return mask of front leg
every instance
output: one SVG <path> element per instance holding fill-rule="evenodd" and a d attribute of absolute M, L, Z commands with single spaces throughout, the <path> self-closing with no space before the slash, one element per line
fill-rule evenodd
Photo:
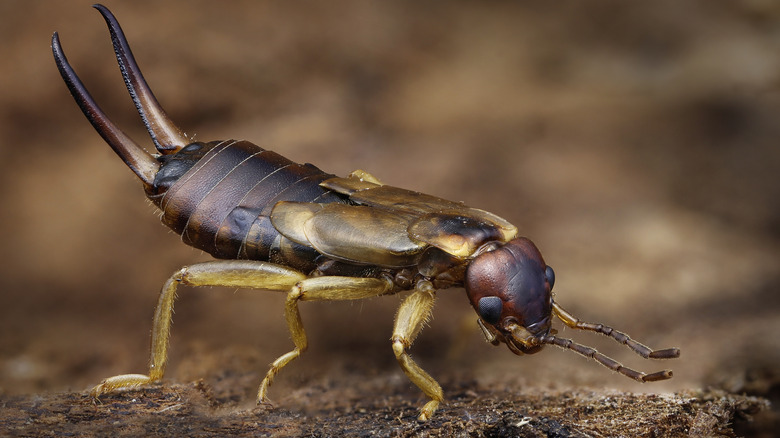
<path fill-rule="evenodd" d="M 392 340 L 393 351 L 402 369 L 409 379 L 423 391 L 431 400 L 424 405 L 418 418 L 421 422 L 431 418 L 443 398 L 443 393 L 440 385 L 418 365 L 412 360 L 407 351 L 430 316 L 435 299 L 435 290 L 430 282 L 424 280 L 418 282 L 414 291 L 400 306 L 396 316 Z"/>
<path fill-rule="evenodd" d="M 153 323 L 149 374 L 126 374 L 108 378 L 92 389 L 91 394 L 95 398 L 102 394 L 118 390 L 133 388 L 159 380 L 163 377 L 168 355 L 170 328 L 172 320 L 173 306 L 178 285 L 183 284 L 193 286 L 219 286 L 262 289 L 279 291 L 288 290 L 296 283 L 306 278 L 304 274 L 286 267 L 266 262 L 244 261 L 212 261 L 185 267 L 175 273 L 165 284 L 159 297 Z"/>

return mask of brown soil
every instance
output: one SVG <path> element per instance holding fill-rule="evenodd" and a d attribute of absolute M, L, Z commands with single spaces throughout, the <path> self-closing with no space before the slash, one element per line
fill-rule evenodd
<path fill-rule="evenodd" d="M 672 395 L 647 395 L 613 392 L 578 391 L 509 392 L 472 385 L 451 389 L 449 402 L 432 420 L 422 423 L 416 421 L 417 407 L 409 402 L 410 392 L 397 390 L 386 384 L 385 375 L 374 379 L 351 382 L 355 390 L 382 391 L 377 397 L 356 396 L 343 398 L 342 389 L 315 384 L 294 392 L 285 398 L 298 400 L 307 406 L 306 410 L 262 406 L 250 409 L 237 407 L 235 402 L 201 381 L 186 385 L 178 384 L 147 389 L 128 396 L 108 396 L 97 404 L 90 398 L 80 393 L 62 394 L 39 398 L 12 398 L 6 402 L 3 417 L 8 433 L 15 436 L 222 436 L 346 436 L 373 437 L 420 436 L 525 437 L 652 436 L 730 436 L 755 430 L 755 425 L 747 423 L 750 417 L 768 406 L 766 399 L 717 392 L 684 392 Z"/>

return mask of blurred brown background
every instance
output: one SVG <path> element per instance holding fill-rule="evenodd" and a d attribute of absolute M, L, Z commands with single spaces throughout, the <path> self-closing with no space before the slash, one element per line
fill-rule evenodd
<path fill-rule="evenodd" d="M 675 369 L 673 381 L 641 386 L 570 353 L 551 348 L 523 359 L 484 343 L 462 290 L 442 291 L 433 319 L 412 350 L 414 358 L 446 383 L 462 378 L 514 388 L 588 386 L 659 392 L 710 386 L 769 393 L 754 385 L 777 382 L 780 347 L 780 181 L 780 6 L 771 0 L 741 2 L 558 2 L 554 4 L 369 2 L 106 2 L 123 26 L 148 81 L 174 120 L 202 140 L 244 138 L 341 176 L 362 167 L 387 183 L 466 202 L 508 218 L 536 242 L 557 274 L 557 300 L 581 318 L 613 325 L 654 347 L 680 346 L 682 358 L 666 363 L 650 363 L 592 334 L 574 337 L 642 370 Z M 180 266 L 209 258 L 185 246 L 160 223 L 135 178 L 92 129 L 70 97 L 51 59 L 50 36 L 56 29 L 71 63 L 112 119 L 141 144 L 152 146 L 125 90 L 102 18 L 84 1 L 5 1 L 0 4 L 0 325 L 0 395 L 84 390 L 110 374 L 146 371 L 151 318 L 161 284 Z M 234 388 L 250 403 L 268 363 L 292 346 L 282 318 L 283 295 L 243 290 L 182 289 L 177 306 L 168 379 L 218 381 L 233 372 L 246 374 Z M 312 349 L 277 378 L 270 397 L 284 402 L 286 390 L 329 379 L 349 381 L 349 374 L 386 373 L 402 386 L 409 385 L 397 367 L 388 341 L 399 296 L 355 303 L 302 305 Z"/>

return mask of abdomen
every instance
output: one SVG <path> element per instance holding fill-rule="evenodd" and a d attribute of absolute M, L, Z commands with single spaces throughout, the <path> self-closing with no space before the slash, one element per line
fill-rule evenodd
<path fill-rule="evenodd" d="M 271 224 L 269 216 L 274 205 L 280 201 L 314 202 L 319 203 L 346 202 L 345 198 L 320 186 L 320 181 L 334 177 L 309 164 L 298 164 L 272 151 L 265 150 L 249 142 L 231 140 L 202 144 L 203 154 L 194 154 L 193 163 L 182 160 L 176 166 L 191 166 L 180 175 L 172 175 L 176 179 L 159 198 L 153 200 L 162 209 L 162 222 L 181 235 L 185 243 L 207 252 L 216 258 L 270 261 L 308 271 L 314 268 L 314 259 L 319 255 L 315 250 L 292 242 L 280 235 Z M 182 170 L 171 168 L 174 174 Z"/>

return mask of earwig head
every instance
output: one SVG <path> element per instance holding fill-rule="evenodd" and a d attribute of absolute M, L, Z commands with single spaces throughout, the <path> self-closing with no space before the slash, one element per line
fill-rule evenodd
<path fill-rule="evenodd" d="M 592 331 L 608 336 L 625 345 L 644 358 L 666 359 L 679 357 L 680 351 L 676 348 L 654 350 L 632 339 L 627 335 L 602 324 L 583 323 L 552 300 L 552 291 L 555 280 L 554 271 L 545 264 L 540 252 L 532 242 L 525 238 L 517 238 L 504 244 L 489 243 L 482 247 L 470 264 L 466 272 L 465 285 L 469 299 L 480 317 L 479 323 L 488 339 L 494 344 L 504 343 L 517 355 L 537 353 L 545 344 L 555 345 L 595 360 L 606 367 L 640 382 L 658 381 L 672 378 L 672 371 L 666 370 L 648 374 L 630 369 L 590 347 L 576 343 L 569 339 L 557 337 L 555 330 L 551 328 L 551 320 L 553 315 L 573 329 Z"/>
<path fill-rule="evenodd" d="M 501 246 L 493 245 L 486 247 L 470 264 L 466 272 L 465 285 L 470 301 L 484 323 L 492 327 L 492 331 L 516 353 L 536 353 L 541 347 L 537 340 L 549 334 L 551 329 L 552 303 L 552 288 L 554 284 L 554 271 L 545 264 L 540 252 L 530 240 L 525 238 L 517 238 Z"/>

